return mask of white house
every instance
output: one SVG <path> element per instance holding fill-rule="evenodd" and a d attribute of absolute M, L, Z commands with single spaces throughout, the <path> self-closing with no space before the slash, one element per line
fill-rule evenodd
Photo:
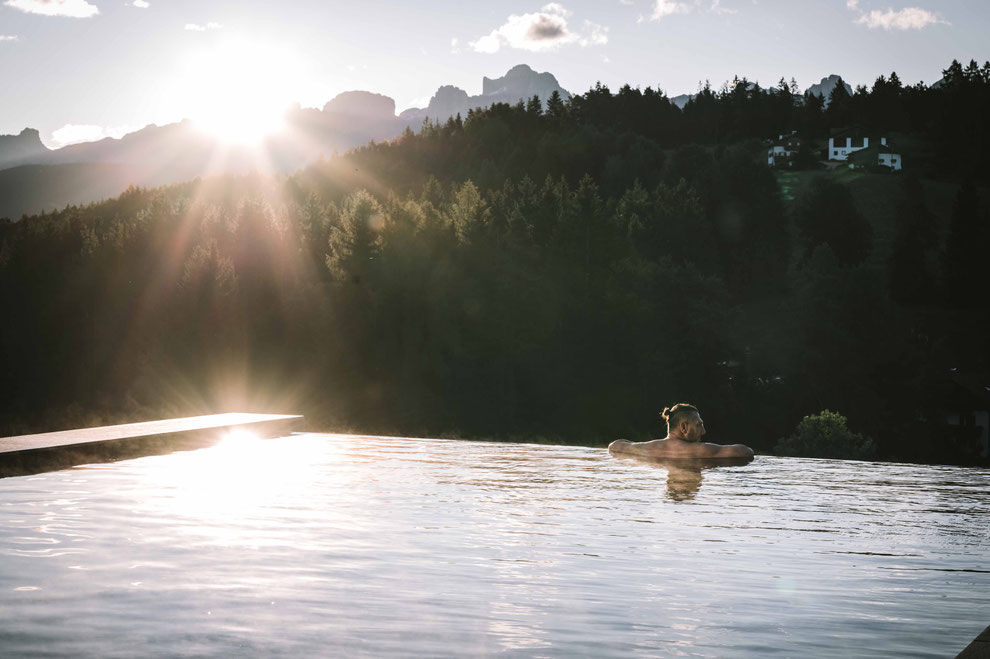
<path fill-rule="evenodd" d="M 849 154 L 869 147 L 870 137 L 854 137 L 846 136 L 844 137 L 832 137 L 829 139 L 828 160 L 847 160 Z M 886 145 L 886 138 L 880 138 L 880 143 Z"/>
<path fill-rule="evenodd" d="M 771 145 L 768 151 L 768 166 L 772 167 L 777 166 L 784 166 L 791 167 L 800 147 L 804 143 L 801 138 L 792 133 L 790 136 L 779 136 L 778 141 Z"/>
<path fill-rule="evenodd" d="M 884 166 L 889 167 L 895 171 L 899 171 L 902 169 L 903 159 L 899 153 L 894 153 L 890 147 L 884 143 L 879 150 L 877 164 Z"/>
<path fill-rule="evenodd" d="M 871 148 L 871 137 L 859 137 L 842 136 L 829 138 L 828 160 L 843 161 L 848 160 L 851 154 Z M 895 153 L 887 141 L 886 137 L 880 137 L 879 140 L 874 140 L 874 149 L 877 153 L 876 165 L 888 167 L 895 171 L 901 171 L 903 163 L 903 159 L 900 153 Z M 853 168 L 852 163 L 849 168 Z"/>

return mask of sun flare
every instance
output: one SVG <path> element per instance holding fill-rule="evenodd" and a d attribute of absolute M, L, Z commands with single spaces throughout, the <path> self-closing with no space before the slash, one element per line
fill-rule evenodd
<path fill-rule="evenodd" d="M 186 103 L 190 117 L 204 131 L 226 143 L 254 145 L 282 128 L 286 111 L 293 99 L 293 81 L 298 70 L 295 57 L 289 49 L 266 42 L 243 39 L 226 39 L 209 48 L 190 53 L 186 66 Z"/>

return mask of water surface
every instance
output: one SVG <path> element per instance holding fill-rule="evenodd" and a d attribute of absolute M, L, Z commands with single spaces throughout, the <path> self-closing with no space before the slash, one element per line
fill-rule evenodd
<path fill-rule="evenodd" d="M 762 457 L 747 465 L 690 470 L 613 458 L 604 449 L 308 434 L 268 440 L 231 440 L 212 448 L 0 480 L 0 654 L 16 656 L 461 656 L 768 656 L 945 657 L 959 652 L 990 620 L 990 470 Z"/>

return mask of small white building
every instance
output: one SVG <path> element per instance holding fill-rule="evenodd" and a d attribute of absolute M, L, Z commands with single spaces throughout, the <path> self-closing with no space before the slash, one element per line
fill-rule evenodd
<path fill-rule="evenodd" d="M 768 166 L 792 167 L 795 158 L 804 141 L 793 132 L 790 136 L 781 135 L 776 142 L 772 144 L 768 150 Z"/>
<path fill-rule="evenodd" d="M 900 171 L 902 168 L 902 163 L 903 159 L 899 153 L 894 153 L 888 145 L 884 144 L 879 150 L 877 164 L 883 166 L 889 167 L 895 171 Z"/>
<path fill-rule="evenodd" d="M 829 138 L 828 160 L 847 160 L 848 156 L 853 152 L 868 148 L 870 145 L 870 137 L 860 137 L 841 136 Z M 881 145 L 886 145 L 886 137 L 881 137 L 879 141 Z"/>
<path fill-rule="evenodd" d="M 836 161 L 847 161 L 851 155 L 857 152 L 870 149 L 876 152 L 876 159 L 874 164 L 890 168 L 895 171 L 901 171 L 903 164 L 903 159 L 900 153 L 896 153 L 888 143 L 886 137 L 882 137 L 872 140 L 874 144 L 871 148 L 871 137 L 864 137 L 838 136 L 829 138 L 828 159 Z M 861 161 L 857 164 L 861 166 L 865 164 Z M 854 168 L 852 162 L 849 168 Z"/>

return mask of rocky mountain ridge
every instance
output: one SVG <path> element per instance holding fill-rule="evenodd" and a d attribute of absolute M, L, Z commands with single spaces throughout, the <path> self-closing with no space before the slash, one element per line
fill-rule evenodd
<path fill-rule="evenodd" d="M 453 86 L 440 86 L 427 108 L 412 108 L 397 115 L 395 101 L 387 96 L 365 91 L 350 91 L 339 94 L 320 109 L 296 107 L 286 112 L 287 131 L 266 138 L 259 149 L 223 144 L 188 120 L 162 126 L 151 125 L 118 138 L 108 138 L 50 149 L 43 144 L 38 131 L 27 127 L 18 135 L 0 136 L 0 217 L 18 217 L 71 204 L 83 204 L 122 193 L 128 185 L 154 186 L 188 180 L 201 176 L 244 173 L 253 169 L 289 173 L 319 158 L 376 141 L 398 138 L 407 127 L 417 131 L 426 117 L 440 123 L 457 114 L 465 117 L 470 109 L 487 107 L 495 103 L 515 103 L 539 96 L 544 103 L 555 90 L 566 100 L 571 96 L 550 73 L 538 73 L 522 63 L 498 78 L 483 77 L 483 93 L 474 97 Z"/>
<path fill-rule="evenodd" d="M 464 118 L 470 109 L 486 108 L 496 103 L 505 103 L 514 104 L 520 101 L 525 102 L 537 95 L 545 105 L 547 100 L 555 90 L 565 102 L 571 97 L 571 93 L 561 87 L 553 74 L 546 72 L 537 73 L 527 65 L 521 64 L 510 69 L 503 77 L 493 79 L 483 76 L 482 95 L 470 96 L 462 89 L 449 85 L 441 86 L 434 95 L 426 108 L 410 108 L 400 113 L 400 118 L 415 129 L 427 118 L 436 122 L 442 122 L 459 114 Z"/>

